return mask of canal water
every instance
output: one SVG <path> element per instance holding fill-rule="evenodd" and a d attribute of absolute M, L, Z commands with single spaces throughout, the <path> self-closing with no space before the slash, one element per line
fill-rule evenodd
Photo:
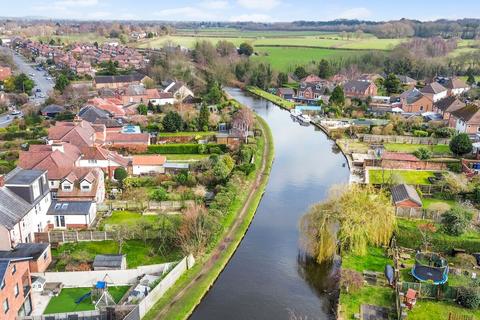
<path fill-rule="evenodd" d="M 299 246 L 299 221 L 301 217 L 311 205 L 325 198 L 330 187 L 336 184 L 347 183 L 349 173 L 345 158 L 323 132 L 317 130 L 312 126 L 303 126 L 293 120 L 288 112 L 263 99 L 250 96 L 237 89 L 230 88 L 226 91 L 240 102 L 252 108 L 267 121 L 272 130 L 275 147 L 275 159 L 266 191 L 250 227 L 238 249 L 211 289 L 189 319 L 195 320 L 232 319 L 309 319 L 332 319 L 333 306 L 337 296 L 337 284 L 334 266 L 319 266 L 304 259 Z"/>

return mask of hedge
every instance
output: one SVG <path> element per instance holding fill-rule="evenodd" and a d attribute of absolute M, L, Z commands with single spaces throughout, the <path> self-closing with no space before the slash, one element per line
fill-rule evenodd
<path fill-rule="evenodd" d="M 200 154 L 200 148 L 201 144 L 163 144 L 161 145 L 152 145 L 148 146 L 147 152 L 151 154 Z M 227 152 L 228 150 L 226 144 L 205 144 L 208 153 L 218 148 L 223 152 Z"/>

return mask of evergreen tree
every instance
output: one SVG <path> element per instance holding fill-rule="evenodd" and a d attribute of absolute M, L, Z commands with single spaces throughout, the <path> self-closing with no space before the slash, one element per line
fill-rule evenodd
<path fill-rule="evenodd" d="M 208 131 L 208 127 L 210 114 L 208 107 L 206 105 L 202 105 L 202 106 L 199 113 L 198 122 L 198 130 L 201 131 Z"/>
<path fill-rule="evenodd" d="M 345 103 L 345 97 L 343 89 L 339 86 L 336 86 L 333 90 L 329 100 L 330 104 L 338 106 L 343 106 Z"/>
<path fill-rule="evenodd" d="M 57 90 L 58 90 L 63 93 L 63 92 L 65 89 L 70 83 L 70 81 L 66 75 L 62 73 L 62 74 L 59 75 L 56 81 L 55 88 Z"/>
<path fill-rule="evenodd" d="M 162 121 L 162 123 L 164 130 L 168 132 L 172 132 L 181 131 L 183 128 L 183 121 L 181 117 L 178 113 L 173 111 L 169 111 L 165 116 Z"/>
<path fill-rule="evenodd" d="M 333 74 L 332 69 L 330 66 L 330 64 L 327 60 L 323 59 L 322 59 L 319 64 L 319 69 L 318 73 L 319 77 L 325 79 L 329 78 Z"/>

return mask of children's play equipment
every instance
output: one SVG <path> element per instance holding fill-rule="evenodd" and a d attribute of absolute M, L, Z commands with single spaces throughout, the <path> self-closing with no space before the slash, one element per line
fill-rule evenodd
<path fill-rule="evenodd" d="M 75 302 L 77 305 L 89 298 L 91 298 L 91 302 L 95 305 L 95 309 L 98 310 L 108 306 L 111 306 L 116 304 L 113 298 L 108 291 L 108 284 L 106 280 L 107 274 L 102 281 L 98 281 L 93 287 L 91 291 L 78 298 Z"/>
<path fill-rule="evenodd" d="M 432 284 L 438 285 L 446 283 L 448 279 L 448 274 L 449 270 L 448 265 L 446 260 L 437 254 L 433 253 L 417 253 L 415 257 L 415 264 L 412 270 L 412 274 L 417 280 L 422 281 L 430 281 L 434 283 Z"/>

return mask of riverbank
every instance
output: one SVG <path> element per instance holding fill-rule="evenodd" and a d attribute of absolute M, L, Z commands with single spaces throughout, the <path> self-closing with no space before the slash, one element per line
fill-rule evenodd
<path fill-rule="evenodd" d="M 265 91 L 257 87 L 253 86 L 247 86 L 246 85 L 245 90 L 255 95 L 271 102 L 282 108 L 289 110 L 295 108 L 295 103 L 284 99 L 278 96 Z"/>
<path fill-rule="evenodd" d="M 274 156 L 274 149 L 272 133 L 268 125 L 261 117 L 257 115 L 257 121 L 262 132 L 261 147 L 255 161 L 259 170 L 251 177 L 249 188 L 245 188 L 247 192 L 240 194 L 234 204 L 225 224 L 227 227 L 212 251 L 204 257 L 197 260 L 196 265 L 185 273 L 169 291 L 161 298 L 144 319 L 186 319 L 191 314 L 218 277 L 233 255 L 248 229 L 263 195 L 267 184 Z"/>

